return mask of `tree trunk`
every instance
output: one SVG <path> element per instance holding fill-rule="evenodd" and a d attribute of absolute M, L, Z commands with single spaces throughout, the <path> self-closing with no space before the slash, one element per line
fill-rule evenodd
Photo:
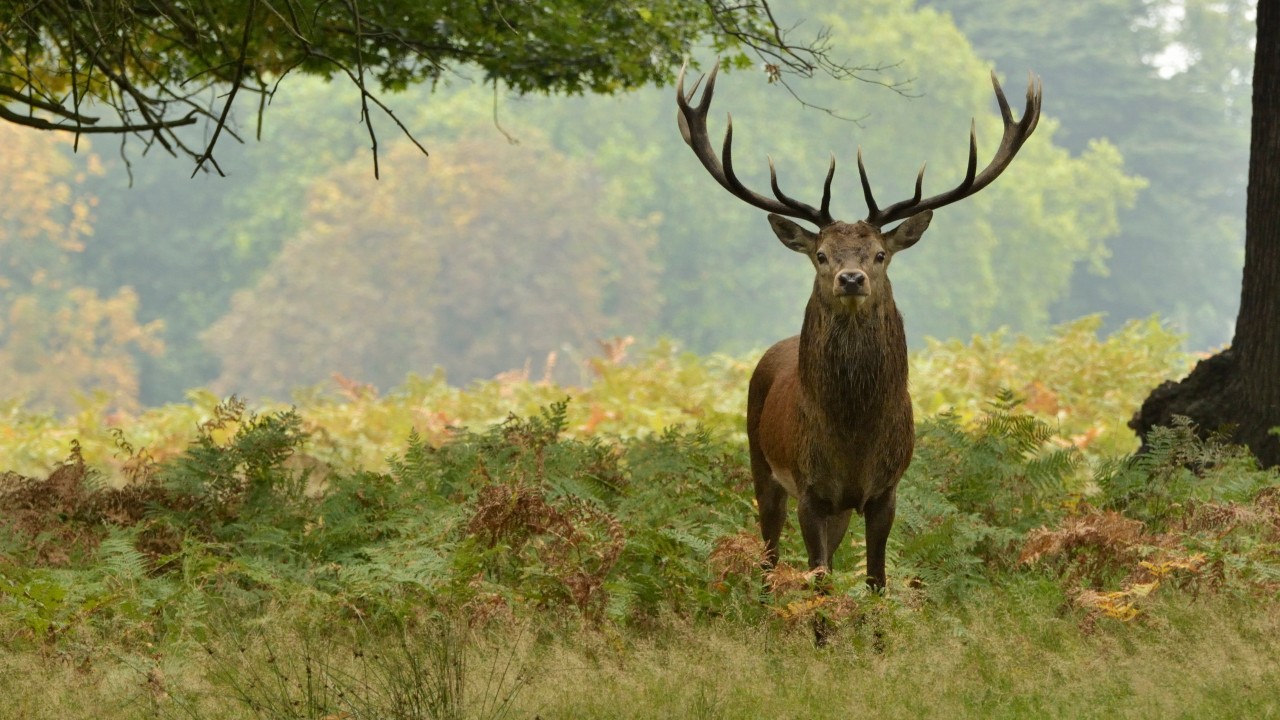
<path fill-rule="evenodd" d="M 1206 431 L 1234 426 L 1233 437 L 1250 448 L 1264 466 L 1280 466 L 1280 438 L 1270 430 L 1280 427 L 1280 2 L 1258 2 L 1256 51 L 1253 83 L 1252 134 L 1246 217 L 1246 249 L 1240 308 L 1232 348 L 1199 363 L 1181 383 L 1167 382 L 1154 390 L 1129 424 L 1144 440 L 1151 427 L 1168 424 L 1174 415 L 1185 415 Z M 1186 218 L 1189 230 L 1194 232 L 1195 218 Z"/>

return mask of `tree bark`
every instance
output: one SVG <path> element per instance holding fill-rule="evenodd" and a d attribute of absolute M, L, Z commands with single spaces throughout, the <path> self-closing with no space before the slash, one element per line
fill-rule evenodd
<path fill-rule="evenodd" d="M 1168 424 L 1175 415 L 1189 416 L 1204 432 L 1231 427 L 1233 439 L 1249 447 L 1264 467 L 1280 466 L 1280 438 L 1272 430 L 1280 427 L 1280 2 L 1259 2 L 1257 10 L 1257 36 L 1253 82 L 1252 133 L 1246 216 L 1246 248 L 1240 307 L 1232 347 L 1199 363 L 1184 381 L 1164 383 L 1153 391 L 1129 425 L 1145 440 L 1152 427 Z M 1188 227 L 1194 227 L 1194 218 L 1188 218 Z"/>

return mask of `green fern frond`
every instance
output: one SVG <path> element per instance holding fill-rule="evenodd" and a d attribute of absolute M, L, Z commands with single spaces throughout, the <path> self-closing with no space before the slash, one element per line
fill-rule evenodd
<path fill-rule="evenodd" d="M 137 532 L 131 529 L 113 528 L 101 542 L 98 549 L 98 561 L 101 571 L 114 580 L 130 583 L 140 581 L 147 575 L 148 563 L 146 556 L 136 548 Z"/>

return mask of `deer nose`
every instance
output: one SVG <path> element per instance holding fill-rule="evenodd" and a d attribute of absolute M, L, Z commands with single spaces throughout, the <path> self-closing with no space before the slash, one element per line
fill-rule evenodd
<path fill-rule="evenodd" d="M 865 272 L 858 270 L 840 272 L 837 278 L 838 283 L 841 290 L 847 292 L 860 292 L 864 290 L 867 278 Z"/>

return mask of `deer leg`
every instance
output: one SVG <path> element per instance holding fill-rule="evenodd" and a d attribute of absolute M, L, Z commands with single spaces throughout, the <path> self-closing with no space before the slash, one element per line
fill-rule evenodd
<path fill-rule="evenodd" d="M 887 492 L 867 503 L 865 510 L 867 556 L 867 585 L 873 591 L 882 592 L 886 585 L 885 558 L 887 540 L 895 518 L 896 504 L 896 489 Z"/>
<path fill-rule="evenodd" d="M 758 438 L 754 433 L 749 433 L 750 467 L 752 474 L 760 525 L 761 536 L 765 546 L 765 557 L 761 567 L 767 571 L 776 566 L 778 559 L 778 547 L 780 535 L 786 519 L 787 499 L 786 489 L 774 478 L 772 470 L 760 446 Z"/>
<path fill-rule="evenodd" d="M 763 568 L 769 570 L 776 566 L 778 559 L 778 547 L 780 535 L 786 519 L 787 502 L 788 496 L 785 489 L 776 481 L 766 468 L 763 478 L 759 473 L 755 477 L 755 491 L 758 508 L 761 536 L 765 545 L 765 556 Z"/>
<path fill-rule="evenodd" d="M 829 564 L 833 550 L 828 549 L 828 522 L 832 515 L 831 503 L 816 499 L 811 495 L 805 494 L 800 497 L 798 508 L 798 516 L 803 538 L 808 555 L 808 562 L 810 571 L 822 568 L 829 572 L 831 568 Z"/>
<path fill-rule="evenodd" d="M 799 514 L 801 528 L 809 558 L 810 571 L 821 571 L 828 574 L 815 577 L 814 589 L 817 595 L 828 595 L 831 589 L 829 573 L 833 570 L 833 557 L 846 531 L 851 518 L 852 510 L 839 511 L 834 509 L 831 503 L 815 499 L 809 495 L 803 495 L 800 501 Z M 824 614 L 818 613 L 813 619 L 814 643 L 819 647 L 826 646 L 833 629 Z"/>
<path fill-rule="evenodd" d="M 846 534 L 851 520 L 853 510 L 849 509 L 829 516 L 826 520 L 825 534 L 826 538 L 824 543 L 826 554 L 824 565 L 830 570 L 834 570 L 834 556 Z"/>

